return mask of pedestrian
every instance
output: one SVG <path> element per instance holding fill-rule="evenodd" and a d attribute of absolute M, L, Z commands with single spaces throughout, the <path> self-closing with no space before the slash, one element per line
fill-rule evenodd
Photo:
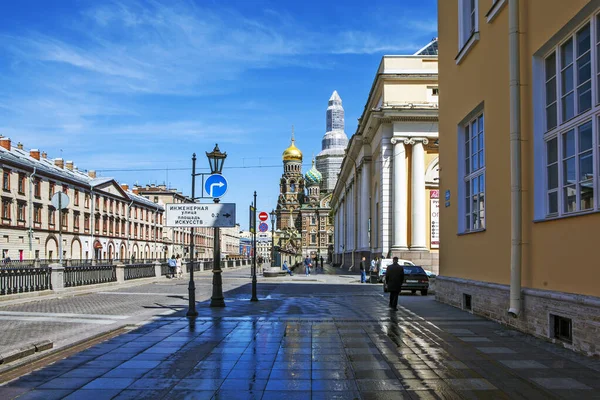
<path fill-rule="evenodd" d="M 168 276 L 166 277 L 170 278 L 175 278 L 175 276 L 176 264 L 177 264 L 175 255 L 173 254 L 171 258 L 168 260 L 168 264 L 170 275 L 170 277 Z"/>
<path fill-rule="evenodd" d="M 180 255 L 178 254 L 176 258 L 176 272 L 178 280 L 183 278 L 182 265 L 182 260 Z"/>
<path fill-rule="evenodd" d="M 321 271 L 324 272 L 324 260 L 323 256 L 320 257 L 321 267 Z"/>
<path fill-rule="evenodd" d="M 289 268 L 287 264 L 287 261 L 284 261 L 283 266 L 283 270 L 287 272 L 290 276 L 293 276 L 293 274 L 291 270 Z"/>
<path fill-rule="evenodd" d="M 393 257 L 393 263 L 387 267 L 385 278 L 388 289 L 390 293 L 389 307 L 394 310 L 397 310 L 398 297 L 401 290 L 402 285 L 404 281 L 404 268 L 398 264 L 398 257 Z"/>
<path fill-rule="evenodd" d="M 361 261 L 360 264 L 360 270 L 361 278 L 360 282 L 362 283 L 366 283 L 366 270 L 365 272 L 366 266 L 365 268 L 366 261 L 366 257 L 363 256 Z"/>
<path fill-rule="evenodd" d="M 309 276 L 311 271 L 310 272 L 310 268 L 312 265 L 311 260 L 309 256 L 310 255 L 307 255 L 304 261 L 305 271 L 305 275 L 308 276 Z"/>

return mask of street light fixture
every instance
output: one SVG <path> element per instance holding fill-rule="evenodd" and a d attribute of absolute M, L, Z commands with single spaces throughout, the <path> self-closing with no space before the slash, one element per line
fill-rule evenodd
<path fill-rule="evenodd" d="M 273 210 L 269 213 L 270 217 L 271 224 L 272 230 L 271 228 L 272 237 L 271 258 L 271 267 L 275 267 L 275 260 L 274 239 L 274 227 L 275 223 L 276 213 L 274 209 L 271 209 Z"/>
<path fill-rule="evenodd" d="M 210 307 L 225 307 L 224 298 L 222 288 L 222 279 L 220 245 L 220 229 L 214 226 L 213 270 L 212 293 Z M 212 174 L 221 174 L 224 162 L 228 154 L 221 152 L 217 144 L 215 144 L 213 151 L 209 153 L 207 151 L 206 153 Z M 219 198 L 214 198 L 213 201 L 218 204 Z"/>

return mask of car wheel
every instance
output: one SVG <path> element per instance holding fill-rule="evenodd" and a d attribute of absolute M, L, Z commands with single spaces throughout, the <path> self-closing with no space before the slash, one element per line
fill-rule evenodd
<path fill-rule="evenodd" d="M 421 295 L 423 296 L 427 296 L 428 292 L 428 290 L 421 290 Z"/>
<path fill-rule="evenodd" d="M 411 292 L 413 295 L 416 294 L 416 290 L 411 290 Z"/>

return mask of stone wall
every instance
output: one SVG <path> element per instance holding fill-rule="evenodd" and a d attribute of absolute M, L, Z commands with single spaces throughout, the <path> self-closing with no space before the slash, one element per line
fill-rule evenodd
<path fill-rule="evenodd" d="M 436 300 L 456 307 L 465 309 L 464 294 L 471 296 L 471 312 L 512 327 L 521 331 L 563 346 L 590 356 L 600 356 L 600 298 L 574 294 L 523 288 L 522 293 L 522 308 L 521 315 L 517 318 L 510 317 L 507 312 L 509 305 L 509 286 L 456 278 L 438 276 L 436 284 Z M 572 344 L 553 338 L 553 323 L 551 315 L 572 319 Z"/>

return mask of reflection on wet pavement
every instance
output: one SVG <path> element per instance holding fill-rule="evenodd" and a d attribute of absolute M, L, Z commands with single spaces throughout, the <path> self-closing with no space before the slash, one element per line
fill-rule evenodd
<path fill-rule="evenodd" d="M 239 399 L 472 399 L 499 399 L 600 398 L 600 363 L 504 328 L 497 324 L 436 302 L 429 296 L 401 297 L 399 312 L 389 311 L 379 286 L 288 284 L 270 286 L 261 303 L 245 302 L 243 292 L 229 294 L 227 308 L 211 309 L 204 303 L 197 304 L 200 315 L 195 321 L 179 316 L 158 318 L 136 329 L 0 387 L 0 397 L 4 399 L 58 398 Z"/>

